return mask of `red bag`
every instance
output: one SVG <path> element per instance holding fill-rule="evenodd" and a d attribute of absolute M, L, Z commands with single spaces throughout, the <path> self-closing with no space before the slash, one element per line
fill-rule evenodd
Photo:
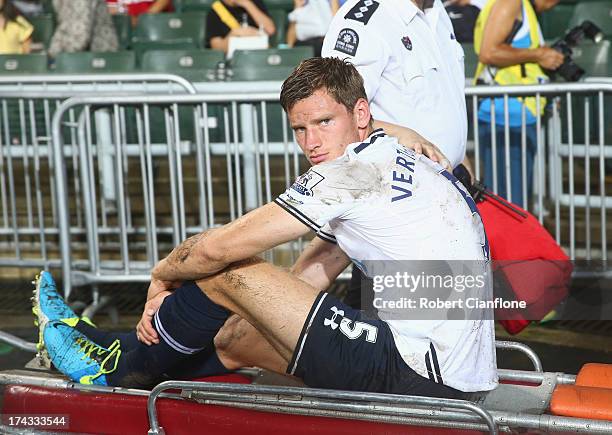
<path fill-rule="evenodd" d="M 499 196 L 488 193 L 477 206 L 481 215 L 489 242 L 494 273 L 498 285 L 500 279 L 506 280 L 506 286 L 515 295 L 516 299 L 525 301 L 527 305 L 526 310 L 511 312 L 499 309 L 496 313 L 497 317 L 503 317 L 499 321 L 509 333 L 515 334 L 527 327 L 531 320 L 540 320 L 567 296 L 569 283 L 573 267 L 568 257 L 548 232 L 533 215 L 515 205 L 509 204 L 520 212 L 518 213 L 497 201 L 510 204 Z"/>

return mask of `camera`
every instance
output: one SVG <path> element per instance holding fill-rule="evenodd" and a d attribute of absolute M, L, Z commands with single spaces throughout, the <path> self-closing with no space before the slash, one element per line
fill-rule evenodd
<path fill-rule="evenodd" d="M 564 55 L 564 60 L 560 67 L 553 71 L 549 70 L 546 71 L 552 81 L 557 74 L 569 82 L 575 82 L 582 78 L 585 72 L 572 58 L 573 50 L 585 37 L 590 39 L 596 43 L 598 43 L 604 38 L 600 28 L 592 22 L 587 20 L 581 24 L 569 30 L 564 37 L 554 43 L 551 47 L 552 48 Z"/>

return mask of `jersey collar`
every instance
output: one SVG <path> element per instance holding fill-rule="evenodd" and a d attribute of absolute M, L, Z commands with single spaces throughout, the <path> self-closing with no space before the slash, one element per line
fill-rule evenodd
<path fill-rule="evenodd" d="M 371 134 L 362 142 L 358 142 L 347 145 L 347 151 L 351 151 L 356 154 L 360 153 L 362 151 L 369 146 L 375 143 L 378 138 L 386 136 L 386 134 L 382 128 L 378 128 L 371 132 Z"/>

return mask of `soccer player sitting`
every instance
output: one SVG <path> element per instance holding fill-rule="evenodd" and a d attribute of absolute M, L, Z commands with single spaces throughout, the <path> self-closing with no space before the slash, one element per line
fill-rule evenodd
<path fill-rule="evenodd" d="M 42 344 L 55 367 L 77 382 L 130 387 L 148 387 L 175 373 L 206 373 L 254 365 L 295 375 L 312 387 L 458 398 L 466 397 L 465 393 L 492 390 L 497 384 L 493 322 L 484 311 L 479 318 L 427 320 L 370 318 L 324 292 L 351 261 L 362 267 L 369 261 L 463 260 L 488 262 L 488 243 L 473 200 L 457 180 L 438 164 L 399 145 L 396 139 L 373 127 L 362 79 L 352 64 L 333 58 L 315 58 L 304 61 L 283 84 L 280 100 L 289 117 L 296 141 L 313 166 L 277 199 L 220 228 L 200 233 L 184 241 L 154 268 L 145 311 L 135 332 L 118 336 L 100 331 L 78 319 L 56 294 L 50 275 L 44 273 L 38 281 L 36 303 Z M 307 246 L 289 273 L 254 256 L 311 232 L 318 236 Z"/>

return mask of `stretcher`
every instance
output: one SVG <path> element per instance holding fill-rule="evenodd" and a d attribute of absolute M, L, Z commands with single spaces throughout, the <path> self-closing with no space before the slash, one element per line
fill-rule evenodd
<path fill-rule="evenodd" d="M 470 401 L 347 391 L 311 389 L 298 384 L 294 380 L 257 369 L 246 369 L 234 374 L 197 380 L 163 382 L 150 391 L 76 384 L 55 372 L 34 367 L 0 372 L 1 404 L 0 413 L 3 417 L 0 433 L 14 433 L 15 428 L 7 425 L 6 416 L 23 415 L 65 415 L 67 423 L 60 432 L 123 434 L 141 433 L 158 434 L 247 434 L 252 435 L 278 433 L 305 434 L 452 434 L 513 433 L 532 434 L 551 433 L 612 434 L 612 364 L 585 364 L 577 375 L 543 371 L 538 357 L 531 349 L 519 343 L 497 342 L 497 348 L 522 350 L 532 361 L 535 369 L 528 371 L 499 369 L 500 386 L 486 395 L 477 395 Z"/>

